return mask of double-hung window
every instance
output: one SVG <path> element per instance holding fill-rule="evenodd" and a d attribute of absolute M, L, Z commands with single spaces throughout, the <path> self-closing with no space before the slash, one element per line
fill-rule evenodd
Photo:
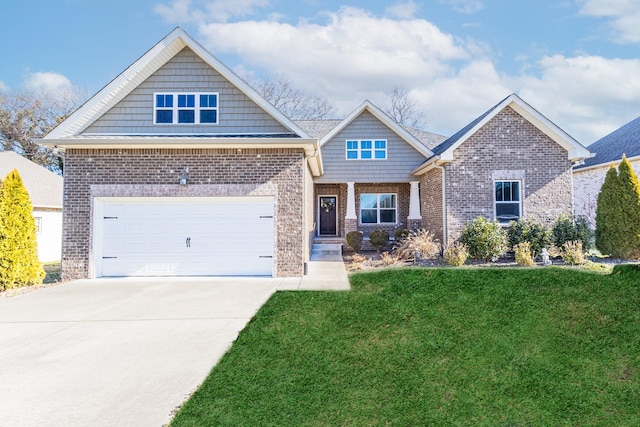
<path fill-rule="evenodd" d="M 362 224 L 396 224 L 397 198 L 395 194 L 360 194 L 360 216 Z"/>
<path fill-rule="evenodd" d="M 521 203 L 520 181 L 494 181 L 495 197 L 495 207 L 496 219 L 501 223 L 508 223 L 521 217 L 522 212 Z"/>
<path fill-rule="evenodd" d="M 193 93 L 154 93 L 154 124 L 218 124 L 218 93 L 205 93 L 195 92 Z"/>
<path fill-rule="evenodd" d="M 370 160 L 372 159 L 383 160 L 387 158 L 387 140 L 379 140 L 365 139 L 363 140 L 346 140 L 346 160 Z"/>

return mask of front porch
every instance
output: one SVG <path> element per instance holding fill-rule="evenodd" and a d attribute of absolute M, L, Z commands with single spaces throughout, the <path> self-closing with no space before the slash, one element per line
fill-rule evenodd
<path fill-rule="evenodd" d="M 373 230 L 386 230 L 392 239 L 397 229 L 418 229 L 422 227 L 422 218 L 420 207 L 419 181 L 393 183 L 360 183 L 352 182 L 314 185 L 314 216 L 316 223 L 316 231 L 313 242 L 334 243 L 345 243 L 344 239 L 350 231 L 360 231 L 366 239 Z"/>

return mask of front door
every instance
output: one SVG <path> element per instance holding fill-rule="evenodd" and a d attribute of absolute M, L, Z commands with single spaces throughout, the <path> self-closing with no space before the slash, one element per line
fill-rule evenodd
<path fill-rule="evenodd" d="M 337 198 L 334 196 L 319 196 L 319 235 L 330 235 L 335 236 L 337 233 L 337 208 L 336 210 Z"/>

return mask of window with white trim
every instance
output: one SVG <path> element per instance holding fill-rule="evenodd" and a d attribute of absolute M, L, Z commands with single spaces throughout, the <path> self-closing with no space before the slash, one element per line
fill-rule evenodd
<path fill-rule="evenodd" d="M 495 194 L 494 198 L 495 202 L 495 212 L 496 218 L 500 223 L 507 224 L 511 221 L 517 220 L 522 216 L 521 193 L 520 191 L 521 181 L 506 180 L 504 181 L 495 181 L 494 184 Z"/>
<path fill-rule="evenodd" d="M 208 93 L 194 92 L 192 93 L 154 93 L 154 124 L 218 124 L 218 93 Z"/>
<path fill-rule="evenodd" d="M 366 139 L 362 140 L 346 140 L 346 160 L 385 160 L 387 157 L 387 141 L 380 139 Z"/>
<path fill-rule="evenodd" d="M 396 224 L 397 202 L 397 198 L 396 194 L 360 194 L 360 222 L 363 224 Z"/>

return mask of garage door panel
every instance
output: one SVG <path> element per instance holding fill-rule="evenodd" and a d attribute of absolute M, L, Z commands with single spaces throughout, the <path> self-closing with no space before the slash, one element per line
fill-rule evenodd
<path fill-rule="evenodd" d="M 271 275 L 273 271 L 274 237 L 273 198 L 261 197 L 241 198 L 136 198 L 114 201 L 103 199 L 103 217 L 99 221 L 102 228 L 102 259 L 97 261 L 101 263 L 101 275 L 106 276 L 223 275 Z"/>

